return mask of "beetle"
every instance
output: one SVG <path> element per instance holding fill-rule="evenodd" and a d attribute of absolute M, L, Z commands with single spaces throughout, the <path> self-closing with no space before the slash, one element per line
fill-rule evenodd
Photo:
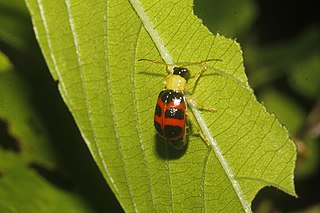
<path fill-rule="evenodd" d="M 190 65 L 197 64 L 203 64 L 208 61 L 218 60 L 220 59 L 211 59 L 203 61 L 191 63 L 182 66 L 178 66 L 164 63 L 147 59 L 139 59 L 139 61 L 147 61 L 160 64 L 166 64 L 168 73 L 163 82 L 165 86 L 163 90 L 159 93 L 155 109 L 154 118 L 154 126 L 157 132 L 160 136 L 166 140 L 175 148 L 180 149 L 184 147 L 187 141 L 187 108 L 186 97 L 184 93 L 187 83 L 191 76 L 189 69 L 185 67 Z M 195 77 L 195 84 L 202 74 L 207 68 L 207 66 L 203 66 L 202 68 Z M 217 111 L 213 108 L 209 109 L 209 111 Z M 203 138 L 202 134 L 199 135 Z"/>
<path fill-rule="evenodd" d="M 190 73 L 188 69 L 183 67 L 173 67 L 173 72 L 168 74 L 166 78 L 164 79 L 165 89 L 160 92 L 158 98 L 157 103 L 155 108 L 154 121 L 154 125 L 157 132 L 164 138 L 169 142 L 176 148 L 183 147 L 186 142 L 186 111 L 187 109 L 186 98 L 183 92 L 186 84 L 190 77 Z"/>

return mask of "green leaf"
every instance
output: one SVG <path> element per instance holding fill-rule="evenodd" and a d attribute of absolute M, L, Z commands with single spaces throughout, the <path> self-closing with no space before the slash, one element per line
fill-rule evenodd
<path fill-rule="evenodd" d="M 241 50 L 236 42 L 219 35 L 213 36 L 192 13 L 192 1 L 117 1 L 74 1 L 26 0 L 31 13 L 37 37 L 52 74 L 59 83 L 59 90 L 73 115 L 98 166 L 126 212 L 138 211 L 149 212 L 209 211 L 222 212 L 250 211 L 250 204 L 256 194 L 262 187 L 273 185 L 294 196 L 293 173 L 296 155 L 294 146 L 285 128 L 257 102 L 248 84 L 244 71 Z M 182 150 L 175 150 L 157 136 L 153 126 L 153 116 L 155 103 L 158 94 L 163 88 L 162 82 L 166 73 L 164 65 L 149 63 L 144 61 L 138 62 L 140 58 L 145 58 L 170 63 L 199 61 L 213 58 L 222 60 L 208 63 L 209 68 L 199 82 L 193 94 L 200 102 L 218 109 L 217 113 L 199 112 L 191 99 L 188 103 L 210 145 L 206 146 L 197 134 L 190 134 L 188 146 Z M 201 67 L 196 66 L 189 66 L 194 75 Z"/>
<path fill-rule="evenodd" d="M 61 188 L 51 182 L 46 178 L 49 176 L 54 178 L 55 171 L 61 166 L 52 146 L 50 145 L 50 141 L 48 133 L 38 115 L 34 110 L 31 100 L 31 89 L 25 84 L 23 79 L 19 76 L 17 71 L 14 70 L 8 65 L 6 71 L 0 70 L 0 133 L 1 137 L 0 144 L 0 212 L 61 212 L 62 209 L 67 212 L 90 212 L 90 207 L 77 194 Z M 0 63 L 5 60 L 0 53 Z M 41 171 L 45 171 L 44 175 Z"/>
<path fill-rule="evenodd" d="M 263 90 L 260 96 L 268 110 L 276 115 L 280 122 L 287 127 L 291 134 L 291 138 L 294 138 L 296 144 L 297 144 L 298 149 L 302 150 L 298 154 L 295 171 L 295 178 L 299 180 L 304 179 L 309 177 L 313 174 L 318 170 L 318 156 L 317 151 L 319 147 L 318 143 L 315 139 L 308 136 L 303 136 L 301 139 L 301 127 L 307 116 L 299 104 L 292 99 L 278 91 L 270 89 L 268 90 Z"/>

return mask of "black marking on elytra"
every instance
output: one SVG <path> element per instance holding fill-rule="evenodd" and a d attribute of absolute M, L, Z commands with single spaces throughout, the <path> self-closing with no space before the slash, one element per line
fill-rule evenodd
<path fill-rule="evenodd" d="M 161 117 L 162 113 L 162 111 L 161 107 L 157 104 L 156 106 L 155 113 L 156 116 Z"/>
<path fill-rule="evenodd" d="M 160 91 L 159 98 L 161 98 L 162 102 L 167 103 L 169 103 L 173 101 L 177 100 L 181 103 L 184 103 L 184 96 L 181 92 L 177 92 L 172 90 L 163 90 L 161 93 Z"/>
<path fill-rule="evenodd" d="M 183 120 L 184 118 L 184 111 L 180 109 L 177 109 L 172 107 L 168 109 L 165 112 L 165 118 L 175 118 L 173 119 Z"/>
<path fill-rule="evenodd" d="M 154 121 L 154 124 L 155 128 L 160 135 L 162 135 L 162 131 L 161 126 L 158 122 Z"/>
<path fill-rule="evenodd" d="M 183 139 L 182 137 L 182 133 L 183 131 L 182 127 L 178 126 L 166 125 L 164 127 L 164 134 L 165 138 L 167 138 L 169 140 L 173 140 L 178 141 Z M 179 137 L 180 135 L 181 137 Z"/>
<path fill-rule="evenodd" d="M 163 94 L 167 92 L 169 90 L 163 90 L 159 93 L 158 98 L 160 98 L 164 95 Z"/>

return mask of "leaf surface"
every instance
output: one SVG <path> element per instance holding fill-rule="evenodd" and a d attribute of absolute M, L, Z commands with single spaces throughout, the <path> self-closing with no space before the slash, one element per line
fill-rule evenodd
<path fill-rule="evenodd" d="M 296 154 L 295 148 L 284 127 L 257 102 L 249 86 L 244 71 L 241 50 L 236 42 L 219 35 L 213 36 L 192 13 L 192 1 L 136 1 L 74 1 L 26 0 L 31 13 L 37 37 L 53 77 L 59 82 L 59 90 L 73 115 L 90 150 L 101 171 L 126 211 L 171 212 L 201 211 L 230 212 L 250 211 L 250 204 L 256 194 L 262 187 L 272 185 L 294 195 L 293 172 Z M 192 126 L 194 134 L 190 134 L 188 146 L 182 150 L 174 150 L 163 140 L 157 136 L 153 127 L 153 116 L 156 97 L 163 87 L 162 82 L 166 72 L 163 65 L 137 61 L 144 58 L 170 63 L 199 61 L 212 58 L 222 60 L 208 63 L 209 68 L 194 89 L 193 96 L 208 107 L 213 106 L 219 110 L 215 113 L 201 112 L 190 106 L 202 128 L 207 128 L 206 136 L 213 138 L 212 148 L 205 145 Z M 189 66 L 195 75 L 201 66 Z"/>

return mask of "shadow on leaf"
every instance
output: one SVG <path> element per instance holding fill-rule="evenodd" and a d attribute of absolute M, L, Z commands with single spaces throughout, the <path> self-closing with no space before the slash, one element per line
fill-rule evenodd
<path fill-rule="evenodd" d="M 161 158 L 167 160 L 171 160 L 178 159 L 184 155 L 188 147 L 188 141 L 185 142 L 185 145 L 180 148 L 175 148 L 172 144 L 171 146 L 170 142 L 160 136 L 161 135 L 155 134 L 156 148 L 156 152 L 160 157 Z M 185 139 L 188 140 L 188 138 Z"/>

